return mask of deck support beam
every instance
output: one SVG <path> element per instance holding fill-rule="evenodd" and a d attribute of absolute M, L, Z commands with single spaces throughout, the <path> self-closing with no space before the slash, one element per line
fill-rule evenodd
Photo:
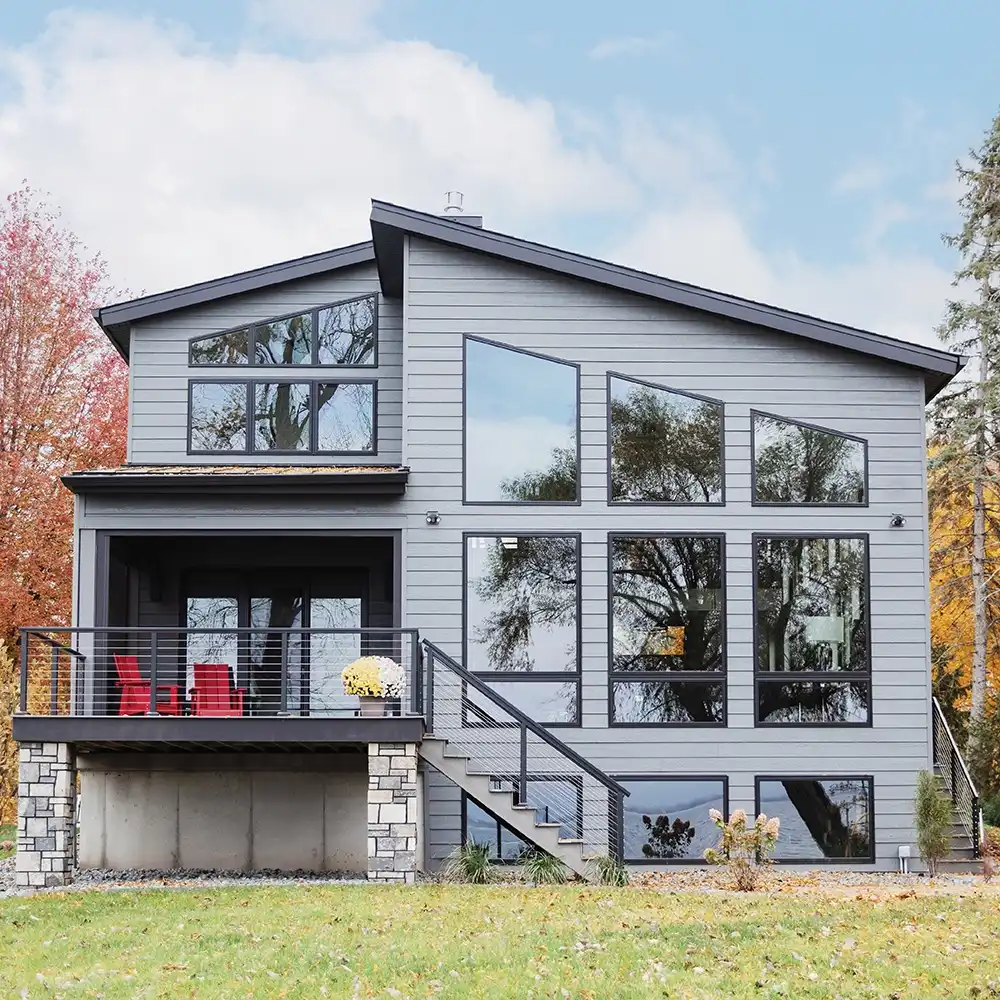
<path fill-rule="evenodd" d="M 416 875 L 420 826 L 416 743 L 369 743 L 368 771 L 368 880 L 413 883 Z"/>

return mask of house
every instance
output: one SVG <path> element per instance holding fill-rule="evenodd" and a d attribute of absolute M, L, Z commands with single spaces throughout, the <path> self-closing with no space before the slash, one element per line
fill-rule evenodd
<path fill-rule="evenodd" d="M 558 854 L 579 872 L 596 853 L 644 866 L 697 862 L 715 837 L 708 810 L 742 808 L 781 817 L 780 862 L 894 870 L 900 846 L 913 843 L 912 800 L 917 772 L 935 764 L 952 792 L 970 858 L 978 828 L 975 797 L 930 691 L 924 405 L 959 372 L 963 358 L 491 232 L 475 216 L 437 216 L 374 201 L 370 241 L 99 309 L 95 318 L 131 368 L 127 465 L 66 476 L 76 499 L 74 629 L 23 631 L 18 884 L 58 884 L 79 867 L 343 870 L 408 881 L 471 836 L 508 861 L 530 844 Z M 407 673 L 404 693 L 375 709 L 342 692 L 340 670 L 360 654 L 392 657 Z"/>

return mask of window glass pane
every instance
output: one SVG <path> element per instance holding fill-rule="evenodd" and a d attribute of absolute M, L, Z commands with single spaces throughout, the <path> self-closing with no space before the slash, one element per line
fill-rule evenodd
<path fill-rule="evenodd" d="M 267 596 L 250 596 L 250 627 L 259 630 L 250 634 L 250 698 L 254 714 L 273 715 L 280 711 L 280 702 L 282 671 L 282 633 L 272 629 L 301 628 L 303 601 L 302 593 L 294 589 L 277 589 Z M 287 644 L 287 707 L 290 711 L 301 704 L 303 683 L 303 635 L 299 633 L 288 637 Z"/>
<path fill-rule="evenodd" d="M 702 860 L 705 850 L 717 845 L 718 831 L 709 816 L 709 810 L 716 809 L 724 813 L 726 808 L 724 783 L 721 779 L 667 780 L 623 780 L 619 781 L 631 794 L 624 799 L 623 842 L 625 860 Z"/>
<path fill-rule="evenodd" d="M 721 503 L 724 465 L 722 437 L 724 408 L 721 403 L 698 399 L 660 387 L 612 376 L 610 382 L 611 500 L 620 502 Z"/>
<path fill-rule="evenodd" d="M 868 682 L 849 681 L 829 682 L 776 681 L 772 679 L 759 678 L 758 683 L 758 720 L 762 723 L 801 723 L 805 724 L 834 723 L 867 724 L 869 715 L 870 687 Z"/>
<path fill-rule="evenodd" d="M 753 418 L 754 452 L 754 499 L 759 502 L 788 503 L 862 504 L 866 498 L 864 442 L 839 435 L 834 432 L 792 423 L 772 416 L 754 413 Z"/>
<path fill-rule="evenodd" d="M 249 330 L 243 329 L 193 341 L 190 346 L 190 364 L 247 364 L 249 360 Z"/>
<path fill-rule="evenodd" d="M 191 447 L 193 451 L 245 451 L 247 447 L 247 387 L 245 383 L 191 383 Z"/>
<path fill-rule="evenodd" d="M 756 576 L 757 670 L 762 671 L 869 671 L 867 604 L 867 542 L 860 538 L 781 538 L 759 538 L 756 542 Z"/>
<path fill-rule="evenodd" d="M 376 328 L 375 323 L 375 299 L 373 297 L 340 304 L 318 311 L 318 363 L 323 364 L 354 365 L 370 364 L 374 361 Z"/>
<path fill-rule="evenodd" d="M 311 360 L 312 314 L 304 313 L 296 316 L 259 325 L 254 328 L 255 363 L 261 365 L 310 364 Z"/>
<path fill-rule="evenodd" d="M 724 723 L 725 686 L 722 682 L 704 681 L 672 681 L 646 680 L 626 681 L 614 680 L 612 686 L 612 722 L 632 724 L 699 723 Z"/>
<path fill-rule="evenodd" d="M 576 435 L 578 370 L 572 365 L 469 339 L 465 341 L 466 361 L 465 408 L 465 500 L 515 502 L 575 501 L 578 497 L 578 480 Z"/>
<path fill-rule="evenodd" d="M 498 860 L 498 821 L 488 813 L 471 798 L 465 795 L 466 815 L 466 824 L 464 832 L 464 840 L 482 846 L 487 846 L 491 849 L 489 855 L 492 860 Z"/>
<path fill-rule="evenodd" d="M 535 721 L 542 724 L 561 723 L 575 724 L 578 720 L 577 713 L 577 683 L 573 681 L 490 681 L 488 686 Z M 470 724 L 488 724 L 509 725 L 513 720 L 490 701 L 488 697 L 470 686 L 467 690 L 468 703 L 466 707 Z"/>
<path fill-rule="evenodd" d="M 341 676 L 343 668 L 361 655 L 361 634 L 325 634 L 321 632 L 309 634 L 309 655 L 307 692 L 308 700 L 303 706 L 312 715 L 351 715 L 359 706 L 358 696 L 344 694 Z M 311 629 L 361 628 L 362 601 L 360 597 L 312 597 L 309 602 Z"/>
<path fill-rule="evenodd" d="M 533 672 L 576 671 L 578 667 L 577 646 L 577 538 L 572 536 L 476 536 L 467 538 L 466 622 L 467 636 L 467 668 L 473 671 L 510 671 Z"/>
<path fill-rule="evenodd" d="M 258 451 L 308 451 L 310 446 L 310 385 L 306 383 L 260 383 L 255 385 L 254 449 Z"/>
<path fill-rule="evenodd" d="M 318 387 L 318 450 L 333 452 L 374 452 L 374 398 L 375 388 L 373 384 L 345 384 L 321 383 Z"/>
<path fill-rule="evenodd" d="M 763 780 L 759 782 L 759 810 L 769 817 L 777 816 L 781 823 L 781 832 L 773 857 L 782 860 L 869 859 L 873 857 L 870 829 L 872 791 L 870 780 L 861 778 L 829 779 L 797 779 Z"/>
<path fill-rule="evenodd" d="M 209 633 L 186 634 L 186 666 L 185 691 L 189 692 L 194 685 L 193 663 L 229 664 L 234 682 L 237 675 L 238 657 L 238 638 L 235 632 L 213 632 Z M 195 629 L 236 629 L 239 625 L 238 602 L 235 597 L 216 596 L 212 597 L 187 597 L 185 627 Z"/>
<path fill-rule="evenodd" d="M 724 628 L 722 539 L 717 537 L 611 537 L 613 595 L 612 599 L 613 671 L 720 671 L 724 669 L 723 642 Z"/>
<path fill-rule="evenodd" d="M 535 807 L 536 822 L 557 822 L 561 825 L 560 836 L 566 838 L 582 838 L 582 785 L 566 777 L 528 777 L 526 803 Z M 519 779 L 514 777 L 495 778 L 491 784 L 491 788 L 518 796 Z"/>

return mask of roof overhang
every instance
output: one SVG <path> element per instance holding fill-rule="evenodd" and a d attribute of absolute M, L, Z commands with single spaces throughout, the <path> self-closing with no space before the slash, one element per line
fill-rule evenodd
<path fill-rule="evenodd" d="M 278 284 L 372 262 L 374 258 L 373 242 L 367 241 L 175 289 L 95 309 L 94 317 L 126 362 L 129 356 L 130 325 L 135 322 Z"/>
<path fill-rule="evenodd" d="M 205 469 L 197 466 L 179 467 L 125 467 L 118 469 L 75 472 L 62 478 L 62 482 L 75 494 L 205 496 L 340 496 L 395 497 L 405 494 L 409 471 L 406 466 L 340 469 L 310 469 L 306 471 L 293 467 L 277 470 L 248 466 Z"/>
<path fill-rule="evenodd" d="M 956 375 L 967 359 L 949 352 L 904 342 L 868 331 L 839 324 L 546 246 L 380 201 L 373 201 L 371 225 L 380 284 L 385 295 L 398 298 L 403 292 L 403 238 L 412 235 L 627 292 L 797 336 L 913 368 L 923 373 L 928 401 Z"/>

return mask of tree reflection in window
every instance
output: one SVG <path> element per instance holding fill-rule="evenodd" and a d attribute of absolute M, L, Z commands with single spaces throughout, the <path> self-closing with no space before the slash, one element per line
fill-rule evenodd
<path fill-rule="evenodd" d="M 190 389 L 190 442 L 192 451 L 217 452 L 241 452 L 247 449 L 247 386 L 246 382 L 220 383 L 192 382 Z"/>
<path fill-rule="evenodd" d="M 310 443 L 311 389 L 310 383 L 257 383 L 254 387 L 255 408 L 254 415 L 254 451 L 309 451 Z"/>
<path fill-rule="evenodd" d="M 317 450 L 321 452 L 353 453 L 375 451 L 374 432 L 374 385 L 370 383 L 320 383 L 317 388 L 318 400 Z"/>
<path fill-rule="evenodd" d="M 727 808 L 725 780 L 720 778 L 618 778 L 619 782 L 631 793 L 625 798 L 622 828 L 624 859 L 629 862 L 648 861 L 701 861 L 706 848 L 715 846 L 717 831 L 709 816 L 711 808 L 726 814 Z"/>
<path fill-rule="evenodd" d="M 249 360 L 250 331 L 246 328 L 194 340 L 190 346 L 190 363 L 194 365 L 226 365 L 247 364 Z"/>
<path fill-rule="evenodd" d="M 723 497 L 724 461 L 723 423 L 724 408 L 722 403 L 618 375 L 608 375 L 610 476 L 610 501 L 615 502 L 645 502 L 691 504 L 721 504 Z"/>
<path fill-rule="evenodd" d="M 768 414 L 752 412 L 754 477 L 753 500 L 757 503 L 794 504 L 857 505 L 866 503 L 866 442 L 834 431 L 799 423 Z"/>
<path fill-rule="evenodd" d="M 612 721 L 631 724 L 680 723 L 718 723 L 724 721 L 724 682 L 720 676 L 725 670 L 724 639 L 725 628 L 723 539 L 716 535 L 611 536 L 609 540 L 611 567 L 611 643 Z"/>
<path fill-rule="evenodd" d="M 464 400 L 465 411 L 464 496 L 465 502 L 573 502 L 579 498 L 577 447 L 578 398 L 578 367 L 566 361 L 537 355 L 466 336 Z"/>
<path fill-rule="evenodd" d="M 259 325 L 254 328 L 254 362 L 259 365 L 309 364 L 312 360 L 312 313 L 305 313 Z"/>
<path fill-rule="evenodd" d="M 355 365 L 365 365 L 373 363 L 375 356 L 376 322 L 375 297 L 365 297 L 318 310 L 317 358 L 318 364 Z"/>

